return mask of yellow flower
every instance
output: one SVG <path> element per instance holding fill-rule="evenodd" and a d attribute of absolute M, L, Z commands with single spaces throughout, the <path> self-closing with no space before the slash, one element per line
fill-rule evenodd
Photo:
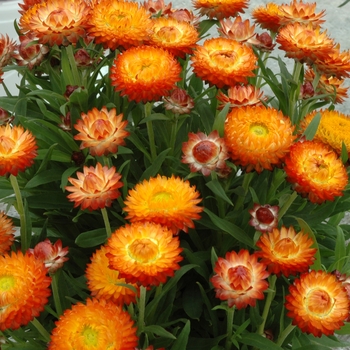
<path fill-rule="evenodd" d="M 341 282 L 337 280 L 336 276 L 322 271 L 310 271 L 312 272 L 302 274 L 299 279 L 295 280 L 293 285 L 289 287 L 290 294 L 286 296 L 286 307 L 288 311 L 287 316 L 293 319 L 292 323 L 298 326 L 304 333 L 312 334 L 316 337 L 326 336 L 334 334 L 335 330 L 339 329 L 344 325 L 344 321 L 348 318 L 350 309 L 349 298 Z"/>
<path fill-rule="evenodd" d="M 248 8 L 248 0 L 193 0 L 193 5 L 195 9 L 199 9 L 200 15 L 207 15 L 210 19 L 215 18 L 219 19 L 231 17 L 235 17 L 239 12 L 243 13 L 245 8 Z"/>
<path fill-rule="evenodd" d="M 0 211 L 0 256 L 9 250 L 14 240 L 14 233 L 15 231 L 12 220 L 7 216 L 4 212 Z"/>
<path fill-rule="evenodd" d="M 103 300 L 93 299 L 87 299 L 86 304 L 78 303 L 70 309 L 66 309 L 60 318 L 56 323 L 56 327 L 52 330 L 51 339 L 48 346 L 48 350 L 86 350 L 90 349 L 99 350 L 130 350 L 135 348 L 138 344 L 138 339 L 136 335 L 136 329 L 130 315 L 119 306 L 109 301 Z"/>
<path fill-rule="evenodd" d="M 185 181 L 178 177 L 173 176 L 169 178 L 159 175 L 155 178 L 151 178 L 140 183 L 130 190 L 125 202 L 125 206 L 123 209 L 127 214 L 126 218 L 133 222 L 141 221 L 143 222 L 148 221 L 158 223 L 166 226 L 172 230 L 175 234 L 180 230 L 187 232 L 189 228 L 194 228 L 193 220 L 201 219 L 199 214 L 204 208 L 197 206 L 201 200 L 195 186 L 191 186 L 189 182 Z"/>
<path fill-rule="evenodd" d="M 296 136 L 293 135 L 294 128 L 291 124 L 290 120 L 279 111 L 275 109 L 262 106 L 246 106 L 248 107 L 234 108 L 228 115 L 225 124 L 225 141 L 229 151 L 230 156 L 235 163 L 245 167 L 247 172 L 254 170 L 260 173 L 263 169 L 272 170 L 274 166 L 279 166 L 283 161 Z"/>
<path fill-rule="evenodd" d="M 158 285 L 166 282 L 167 278 L 174 276 L 174 271 L 180 268 L 178 263 L 184 258 L 180 255 L 182 251 L 178 237 L 174 237 L 172 231 L 165 227 L 152 222 L 138 223 L 127 225 L 116 230 L 108 240 L 106 250 L 110 268 L 117 270 L 121 278 L 125 278 L 128 283 L 138 283 L 146 287 L 152 285 Z"/>

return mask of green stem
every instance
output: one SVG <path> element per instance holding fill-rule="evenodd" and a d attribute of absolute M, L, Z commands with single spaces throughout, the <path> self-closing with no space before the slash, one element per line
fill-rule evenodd
<path fill-rule="evenodd" d="M 295 326 L 291 324 L 289 324 L 280 334 L 276 342 L 277 345 L 281 347 L 288 335 L 294 330 Z"/>
<path fill-rule="evenodd" d="M 139 337 L 142 333 L 143 333 L 145 324 L 145 313 L 146 295 L 146 291 L 147 291 L 146 287 L 142 286 L 140 288 L 140 297 L 138 301 L 138 307 L 139 311 L 138 320 L 138 330 L 137 332 Z"/>
<path fill-rule="evenodd" d="M 230 350 L 232 346 L 232 342 L 231 340 L 233 333 L 233 322 L 235 307 L 233 306 L 234 307 L 229 307 L 227 311 L 227 332 L 226 332 L 227 334 L 225 346 L 225 350 Z"/>
<path fill-rule="evenodd" d="M 155 142 L 155 138 L 152 121 L 147 121 L 146 123 L 149 141 L 151 157 L 152 162 L 156 157 L 157 155 Z M 144 117 L 146 118 L 150 116 L 152 111 L 152 104 L 148 102 L 144 105 Z"/>
<path fill-rule="evenodd" d="M 299 96 L 300 90 L 300 83 L 299 85 L 300 79 L 300 74 L 303 67 L 303 64 L 299 62 L 296 62 L 294 66 L 293 75 L 293 80 L 296 84 L 296 88 L 291 89 L 291 93 L 289 97 L 289 116 L 292 121 L 294 125 L 298 123 L 298 119 L 300 118 L 295 118 L 294 113 L 295 115 L 295 110 Z"/>
<path fill-rule="evenodd" d="M 244 195 L 238 197 L 234 206 L 234 211 L 236 211 L 240 210 L 243 205 L 245 198 L 246 195 L 249 189 L 249 185 L 252 179 L 253 179 L 254 174 L 255 173 L 251 172 L 243 175 L 243 182 L 242 186 L 244 190 Z"/>
<path fill-rule="evenodd" d="M 262 335 L 263 335 L 267 319 L 271 304 L 273 300 L 276 293 L 275 286 L 277 278 L 277 276 L 272 274 L 269 278 L 269 291 L 268 291 L 262 316 L 263 321 L 262 322 L 259 326 L 256 333 Z"/>
<path fill-rule="evenodd" d="M 280 220 L 287 211 L 291 205 L 298 196 L 297 192 L 295 190 L 290 196 L 289 198 L 282 206 L 279 210 L 278 215 L 278 220 Z"/>
<path fill-rule="evenodd" d="M 20 227 L 21 245 L 21 249 L 24 254 L 28 249 L 30 245 L 31 237 L 28 233 L 27 231 L 26 222 L 25 212 L 24 210 L 23 201 L 21 193 L 17 179 L 17 177 L 11 174 L 9 178 L 16 198 L 16 209 L 19 215 L 20 221 Z"/>
<path fill-rule="evenodd" d="M 112 232 L 111 233 L 111 228 L 109 220 L 108 215 L 106 208 L 101 208 L 101 210 L 105 226 L 107 235 L 107 239 L 108 238 L 110 237 Z"/>
<path fill-rule="evenodd" d="M 177 133 L 178 121 L 178 115 L 175 115 L 175 117 L 173 123 L 171 125 L 170 145 L 171 150 L 171 154 L 174 155 L 174 151 L 175 147 Z"/>
<path fill-rule="evenodd" d="M 42 336 L 47 343 L 50 342 L 50 335 L 47 331 L 42 325 L 35 317 L 31 322 L 38 331 Z"/>
<path fill-rule="evenodd" d="M 63 311 L 62 307 L 58 290 L 58 277 L 59 271 L 58 271 L 51 276 L 52 278 L 51 285 L 53 296 L 55 306 L 58 317 L 63 313 Z"/>

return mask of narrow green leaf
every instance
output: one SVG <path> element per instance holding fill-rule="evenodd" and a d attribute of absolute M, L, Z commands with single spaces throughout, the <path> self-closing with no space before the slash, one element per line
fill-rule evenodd
<path fill-rule="evenodd" d="M 207 184 L 205 185 L 216 195 L 227 202 L 229 204 L 232 206 L 233 206 L 233 204 L 229 197 L 226 194 L 226 193 L 221 184 L 217 179 L 205 183 Z"/>
<path fill-rule="evenodd" d="M 314 117 L 310 123 L 307 127 L 303 134 L 306 138 L 308 140 L 312 140 L 314 137 L 317 131 L 321 118 L 321 114 L 319 111 Z"/>
<path fill-rule="evenodd" d="M 149 333 L 154 334 L 161 337 L 172 339 L 176 339 L 176 337 L 171 333 L 167 331 L 162 327 L 158 325 L 149 325 L 151 326 L 146 326 L 144 330 L 145 333 Z"/>
<path fill-rule="evenodd" d="M 188 320 L 185 325 L 180 334 L 179 335 L 171 348 L 171 350 L 182 350 L 187 349 L 188 337 L 189 337 L 190 329 L 190 321 Z"/>
<path fill-rule="evenodd" d="M 346 248 L 346 244 L 343 229 L 339 226 L 336 227 L 337 233 L 336 243 L 335 250 L 335 264 L 332 269 L 337 269 L 335 270 L 341 271 L 343 267 L 345 262 L 344 258 L 346 257 L 347 259 Z"/>
<path fill-rule="evenodd" d="M 25 186 L 26 189 L 30 188 L 34 188 L 41 185 L 60 180 L 61 178 L 61 174 L 56 171 L 52 169 L 50 169 L 41 172 L 33 177 L 31 180 L 29 180 Z"/>
<path fill-rule="evenodd" d="M 255 333 L 248 333 L 243 335 L 240 341 L 244 344 L 252 346 L 260 350 L 281 350 L 281 347 L 275 344 L 275 343 L 268 339 L 262 336 Z"/>
<path fill-rule="evenodd" d="M 213 130 L 217 130 L 221 138 L 222 137 L 224 136 L 224 127 L 226 118 L 230 108 L 230 103 L 227 103 L 221 111 L 216 115 L 213 125 Z"/>
<path fill-rule="evenodd" d="M 139 124 L 141 124 L 145 123 L 149 121 L 160 120 L 167 121 L 170 119 L 165 114 L 161 113 L 154 113 L 142 119 Z"/>
<path fill-rule="evenodd" d="M 152 163 L 150 167 L 147 168 L 142 175 L 140 179 L 140 181 L 145 180 L 143 179 L 148 179 L 151 177 L 155 176 L 159 171 L 167 155 L 171 149 L 172 148 L 167 148 L 169 149 L 166 149 L 159 154 Z"/>
<path fill-rule="evenodd" d="M 82 233 L 76 238 L 75 243 L 79 246 L 85 248 L 94 247 L 102 244 L 106 241 L 107 237 L 106 230 L 105 228 L 99 228 L 101 229 L 90 230 L 92 231 L 87 231 Z"/>
<path fill-rule="evenodd" d="M 347 147 L 346 146 L 343 140 L 342 142 L 341 159 L 344 165 L 345 164 L 346 164 L 349 158 L 348 153 Z"/>

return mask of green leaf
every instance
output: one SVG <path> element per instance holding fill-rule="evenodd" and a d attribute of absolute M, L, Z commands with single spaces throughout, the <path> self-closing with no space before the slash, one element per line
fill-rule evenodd
<path fill-rule="evenodd" d="M 158 174 L 159 170 L 161 167 L 167 155 L 171 149 L 172 148 L 167 148 L 169 149 L 166 149 L 159 154 L 152 163 L 152 165 L 145 170 L 140 179 L 140 181 L 145 180 L 143 179 L 148 179 Z"/>
<path fill-rule="evenodd" d="M 217 130 L 219 133 L 220 137 L 223 137 L 224 135 L 224 127 L 226 118 L 230 108 L 230 103 L 227 103 L 221 111 L 216 115 L 213 125 L 213 130 Z"/>
<path fill-rule="evenodd" d="M 172 339 L 176 339 L 176 337 L 171 333 L 167 331 L 162 327 L 157 325 L 149 325 L 151 326 L 146 326 L 144 330 L 145 333 L 151 333 L 161 337 Z"/>
<path fill-rule="evenodd" d="M 185 289 L 182 296 L 182 301 L 184 310 L 188 316 L 192 319 L 197 319 L 198 321 L 202 313 L 202 309 L 203 301 L 199 292 L 200 292 L 199 287 L 195 284 L 189 284 Z"/>
<path fill-rule="evenodd" d="M 347 258 L 346 249 L 346 244 L 343 229 L 339 226 L 336 227 L 337 233 L 336 243 L 335 250 L 335 262 L 333 266 L 332 265 L 332 270 L 336 270 L 341 271 L 344 265 L 345 260 L 343 259 Z"/>
<path fill-rule="evenodd" d="M 65 187 L 67 186 L 68 182 L 68 178 L 80 168 L 78 167 L 71 167 L 67 169 L 66 169 L 61 176 L 61 183 L 60 188 L 61 186 L 62 191 L 65 191 Z"/>
<path fill-rule="evenodd" d="M 185 325 L 180 334 L 179 335 L 171 348 L 171 350 L 182 350 L 187 349 L 188 337 L 189 337 L 190 329 L 190 321 L 188 320 Z"/>
<path fill-rule="evenodd" d="M 232 206 L 233 206 L 233 204 L 229 197 L 226 194 L 226 193 L 221 184 L 217 179 L 205 183 L 207 184 L 205 185 L 216 195 L 227 202 L 229 204 Z"/>
<path fill-rule="evenodd" d="M 321 113 L 319 112 L 318 111 L 310 123 L 307 127 L 303 134 L 306 138 L 308 140 L 312 140 L 314 137 L 317 131 L 321 118 Z"/>
<path fill-rule="evenodd" d="M 349 158 L 348 153 L 347 147 L 346 146 L 343 140 L 342 142 L 341 159 L 344 165 L 345 164 L 346 164 Z"/>
<path fill-rule="evenodd" d="M 38 187 L 38 186 L 52 182 L 57 181 L 61 179 L 61 174 L 53 169 L 49 169 L 41 172 L 33 177 L 31 180 L 29 180 L 25 186 L 26 189 Z"/>
<path fill-rule="evenodd" d="M 76 238 L 75 243 L 79 246 L 83 248 L 88 248 L 97 246 L 102 244 L 106 242 L 107 237 L 106 230 L 105 228 L 99 228 L 101 229 L 90 230 L 92 231 L 87 231 L 82 233 Z"/>
<path fill-rule="evenodd" d="M 243 335 L 240 341 L 244 344 L 252 346 L 260 350 L 281 350 L 281 347 L 275 344 L 275 343 L 268 339 L 262 336 L 255 333 L 248 333 Z"/>
<path fill-rule="evenodd" d="M 154 113 L 142 119 L 139 124 L 141 124 L 145 123 L 149 121 L 160 120 L 164 121 L 168 121 L 170 119 L 165 114 L 161 113 Z"/>
<path fill-rule="evenodd" d="M 209 20 L 202 20 L 199 24 L 199 29 L 200 37 L 203 37 L 204 34 L 212 28 L 210 27 L 212 27 L 218 23 L 218 21 L 216 20 L 211 20 L 207 19 Z"/>

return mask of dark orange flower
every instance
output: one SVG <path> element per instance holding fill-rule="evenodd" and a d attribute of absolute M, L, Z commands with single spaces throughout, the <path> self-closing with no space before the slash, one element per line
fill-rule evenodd
<path fill-rule="evenodd" d="M 217 171 L 220 177 L 220 173 L 227 174 L 230 170 L 226 164 L 225 160 L 229 158 L 227 148 L 225 144 L 224 139 L 220 137 L 218 131 L 214 129 L 208 136 L 201 132 L 195 133 L 189 133 L 188 137 L 189 137 L 188 141 L 183 143 L 182 148 L 183 155 L 181 162 L 189 165 L 191 172 L 195 172 L 200 171 L 205 176 L 209 176 L 212 171 Z"/>
<path fill-rule="evenodd" d="M 12 221 L 4 212 L 0 211 L 0 255 L 1 255 L 10 250 L 10 248 L 14 240 L 15 234 L 14 236 L 15 229 Z"/>
<path fill-rule="evenodd" d="M 149 39 L 148 44 L 158 47 L 163 48 L 167 50 L 175 56 L 178 56 L 185 59 L 186 54 L 191 54 L 196 44 L 199 39 L 199 35 L 197 31 L 194 26 L 187 22 L 183 21 L 179 21 L 173 18 L 158 17 L 160 18 L 153 19 L 153 23 L 152 32 Z"/>
<path fill-rule="evenodd" d="M 215 18 L 219 19 L 231 17 L 235 17 L 239 13 L 244 13 L 244 9 L 248 8 L 248 0 L 192 0 L 194 8 L 199 10 L 199 11 L 202 16 L 207 15 L 210 19 Z"/>
<path fill-rule="evenodd" d="M 152 25 L 149 12 L 143 7 L 136 2 L 102 0 L 101 0 L 94 4 L 91 8 L 88 19 L 89 27 L 88 31 L 90 36 L 94 37 L 96 43 L 100 43 L 107 49 L 115 50 L 119 48 L 123 48 L 126 49 L 135 46 L 143 45 L 144 40 L 148 39 Z"/>
<path fill-rule="evenodd" d="M 312 334 L 316 337 L 326 336 L 334 334 L 334 331 L 340 329 L 344 324 L 344 322 L 348 317 L 350 309 L 350 303 L 346 292 L 341 282 L 337 280 L 336 276 L 323 271 L 313 271 L 302 274 L 299 279 L 295 280 L 293 285 L 289 287 L 290 294 L 286 296 L 286 302 L 285 306 L 288 311 L 287 316 L 293 319 L 292 324 L 297 325 L 304 333 Z"/>
<path fill-rule="evenodd" d="M 131 318 L 129 314 L 117 305 L 109 301 L 103 300 L 99 300 L 95 299 L 87 299 L 86 304 L 78 303 L 70 309 L 66 309 L 61 317 L 56 323 L 56 327 L 53 329 L 50 342 L 48 346 L 48 350 L 62 350 L 85 349 L 104 350 L 108 349 L 119 350 L 130 350 L 135 348 L 138 344 L 138 339 L 136 335 L 137 330 L 134 326 L 134 322 Z"/>
<path fill-rule="evenodd" d="M 119 181 L 122 176 L 117 172 L 115 167 L 108 168 L 107 166 L 103 166 L 99 163 L 97 163 L 96 167 L 88 167 L 84 166 L 83 173 L 77 172 L 78 179 L 75 179 L 69 176 L 68 181 L 74 186 L 66 186 L 65 189 L 71 193 L 67 197 L 70 201 L 74 202 L 74 208 L 80 205 L 82 210 L 88 209 L 89 211 L 100 209 L 111 206 L 113 200 L 120 196 L 119 188 L 123 186 L 123 183 Z"/>
<path fill-rule="evenodd" d="M 39 3 L 43 2 L 43 0 L 22 0 L 22 2 L 18 3 L 19 7 L 22 9 L 18 11 L 18 12 L 23 15 L 24 13 L 36 4 Z"/>
<path fill-rule="evenodd" d="M 110 300 L 119 305 L 128 304 L 136 301 L 136 295 L 134 290 L 125 286 L 126 282 L 125 279 L 120 277 L 119 271 L 109 268 L 109 260 L 106 256 L 107 250 L 105 246 L 101 246 L 92 256 L 91 263 L 87 265 L 86 271 L 87 285 L 92 295 L 98 299 Z M 138 286 L 135 284 L 129 285 L 138 291 Z"/>
<path fill-rule="evenodd" d="M 253 71 L 256 67 L 257 58 L 251 48 L 234 40 L 225 38 L 212 38 L 205 41 L 203 46 L 198 46 L 191 57 L 193 70 L 197 76 L 221 89 L 226 86 L 233 86 L 238 83 L 247 83 L 247 77 L 251 77 L 254 75 Z"/>
<path fill-rule="evenodd" d="M 258 258 L 256 254 L 249 255 L 248 250 L 242 249 L 237 253 L 233 251 L 231 252 L 227 252 L 225 258 L 219 257 L 215 265 L 214 270 L 216 273 L 210 280 L 214 287 L 216 293 L 216 297 L 222 300 L 227 300 L 229 308 L 235 306 L 238 310 L 246 307 L 249 305 L 253 307 L 256 305 L 256 300 L 261 300 L 265 298 L 263 293 L 268 287 L 268 283 L 265 279 L 269 276 L 265 264 L 258 262 Z"/>
<path fill-rule="evenodd" d="M 118 271 L 121 278 L 125 278 L 128 283 L 138 283 L 146 287 L 153 285 L 157 286 L 161 283 L 165 283 L 168 277 L 172 277 L 175 271 L 180 269 L 179 262 L 184 258 L 180 255 L 182 251 L 178 237 L 174 237 L 172 231 L 165 227 L 152 222 L 137 222 L 117 229 L 108 240 L 106 249 L 107 251 L 106 255 L 109 260 L 109 267 Z"/>
<path fill-rule="evenodd" d="M 34 163 L 34 159 L 37 155 L 37 145 L 34 136 L 29 131 L 25 131 L 22 126 L 15 126 L 11 127 L 10 124 L 0 125 L 0 176 L 5 176 L 8 172 L 16 177 L 19 171 L 23 171 Z"/>
<path fill-rule="evenodd" d="M 314 255 L 318 249 L 310 247 L 314 244 L 313 240 L 308 235 L 301 231 L 296 233 L 293 227 L 286 228 L 282 225 L 281 229 L 275 228 L 271 232 L 262 234 L 256 244 L 261 250 L 256 254 L 261 258 L 261 262 L 265 263 L 269 272 L 272 274 L 283 275 L 287 277 L 308 271 L 309 268 L 315 259 Z"/>
<path fill-rule="evenodd" d="M 134 188 L 130 190 L 125 202 L 125 206 L 123 209 L 127 214 L 127 218 L 132 222 L 143 221 L 148 221 L 158 223 L 166 226 L 172 230 L 175 234 L 180 230 L 187 232 L 189 228 L 194 228 L 193 220 L 201 219 L 199 214 L 204 209 L 197 204 L 201 201 L 199 193 L 194 186 L 190 185 L 189 181 L 185 181 L 180 178 L 173 175 L 169 178 L 158 175 L 157 177 L 153 177 L 138 184 Z"/>
<path fill-rule="evenodd" d="M 166 109 L 171 111 L 175 114 L 189 114 L 194 107 L 194 100 L 189 95 L 186 90 L 179 88 L 174 88 L 171 92 L 169 96 L 163 97 L 164 105 Z"/>
<path fill-rule="evenodd" d="M 19 23 L 22 34 L 26 35 L 29 33 L 39 39 L 39 43 L 44 44 L 48 43 L 52 47 L 54 44 L 67 46 L 71 43 L 75 43 L 82 37 L 86 36 L 87 16 L 89 11 L 89 7 L 87 2 L 83 0 L 71 0 L 68 2 L 61 0 L 47 0 L 36 4 L 25 12 L 21 17 Z"/>
<path fill-rule="evenodd" d="M 307 197 L 312 203 L 321 203 L 327 200 L 333 201 L 336 196 L 342 196 L 345 188 L 348 182 L 348 178 L 346 170 L 342 162 L 336 153 L 327 145 L 318 141 L 306 141 L 295 143 L 291 148 L 285 160 L 285 165 L 284 169 L 287 175 L 287 180 L 292 183 L 296 191 Z"/>
<path fill-rule="evenodd" d="M 293 135 L 294 128 L 291 124 L 290 119 L 286 117 L 279 111 L 273 108 L 269 108 L 262 106 L 235 108 L 228 114 L 225 125 L 225 141 L 228 148 L 230 156 L 235 163 L 245 167 L 247 172 L 254 170 L 260 173 L 263 169 L 272 170 L 274 166 L 279 166 L 283 161 L 296 136 Z"/>
<path fill-rule="evenodd" d="M 255 203 L 253 207 L 249 212 L 251 216 L 251 220 L 249 221 L 249 225 L 253 226 L 257 230 L 263 232 L 270 232 L 277 227 L 278 223 L 278 218 L 279 206 L 272 206 L 268 204 L 262 205 Z"/>
<path fill-rule="evenodd" d="M 16 253 L 14 252 L 0 256 L 0 330 L 3 331 L 7 329 L 18 329 L 21 325 L 26 325 L 43 311 L 46 304 L 51 293 L 50 288 L 51 278 L 47 276 L 47 270 L 42 262 L 38 260 L 31 254 L 23 255 L 20 251 Z"/>
<path fill-rule="evenodd" d="M 79 131 L 79 134 L 75 135 L 73 139 L 82 141 L 79 149 L 89 148 L 89 151 L 92 156 L 97 156 L 108 155 L 109 153 L 116 154 L 118 150 L 118 146 L 126 144 L 124 140 L 130 133 L 126 131 L 127 121 L 123 121 L 123 114 L 116 115 L 116 109 L 112 108 L 109 112 L 105 106 L 100 110 L 94 108 L 86 113 L 81 113 L 81 119 L 79 119 L 74 127 Z"/>
<path fill-rule="evenodd" d="M 257 23 L 263 28 L 274 32 L 277 32 L 281 25 L 280 18 L 281 20 L 281 14 L 280 7 L 276 4 L 272 2 L 268 2 L 264 8 L 264 6 L 260 6 L 252 10 L 252 17 L 255 21 Z"/>
<path fill-rule="evenodd" d="M 174 87 L 176 82 L 180 81 L 181 67 L 172 54 L 163 49 L 149 46 L 142 46 L 129 49 L 124 52 L 114 60 L 114 64 L 111 68 L 111 82 L 116 91 L 120 91 L 121 96 L 126 96 L 131 100 L 138 102 L 157 101 L 163 96 L 167 96 Z"/>

